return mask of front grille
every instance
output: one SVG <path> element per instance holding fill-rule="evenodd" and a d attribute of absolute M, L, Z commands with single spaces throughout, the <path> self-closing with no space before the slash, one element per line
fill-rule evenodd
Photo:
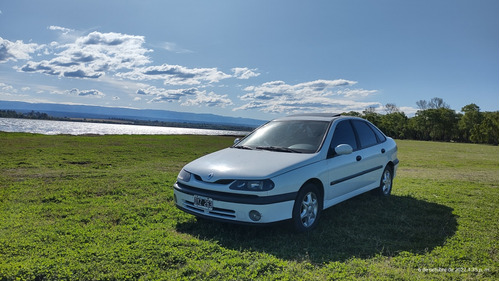
<path fill-rule="evenodd" d="M 226 185 L 231 183 L 235 180 L 225 179 L 219 179 L 221 180 L 217 180 L 217 181 L 213 183 L 217 184 Z"/>
<path fill-rule="evenodd" d="M 235 180 L 231 179 L 221 179 L 214 182 L 213 183 L 213 184 L 217 184 L 226 185 L 231 183 Z M 194 178 L 199 181 L 204 182 L 201 176 L 197 175 L 198 174 L 193 174 Z M 207 182 L 210 183 L 212 182 Z"/>

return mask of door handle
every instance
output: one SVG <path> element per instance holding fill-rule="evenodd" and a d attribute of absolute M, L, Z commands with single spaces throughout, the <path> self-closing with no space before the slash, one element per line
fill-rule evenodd
<path fill-rule="evenodd" d="M 356 158 L 357 162 L 358 161 L 362 160 L 362 158 L 359 154 Z"/>

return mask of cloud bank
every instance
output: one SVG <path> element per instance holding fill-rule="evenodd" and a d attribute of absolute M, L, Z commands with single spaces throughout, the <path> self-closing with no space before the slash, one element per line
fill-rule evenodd
<path fill-rule="evenodd" d="M 301 112 L 337 112 L 362 110 L 367 107 L 380 105 L 379 103 L 354 101 L 354 99 L 375 93 L 377 91 L 351 90 L 345 87 L 354 85 L 358 82 L 341 79 L 335 80 L 319 80 L 290 85 L 282 81 L 278 81 L 266 82 L 259 86 L 251 86 L 244 88 L 248 93 L 239 98 L 247 103 L 233 110 L 258 110 L 270 113 L 281 113 L 291 114 Z"/>
<path fill-rule="evenodd" d="M 109 96 L 112 101 L 121 101 L 127 94 L 133 102 L 164 103 L 177 103 L 182 106 L 228 107 L 234 111 L 243 110 L 254 110 L 268 113 L 289 114 L 301 112 L 326 112 L 361 111 L 369 107 L 381 107 L 380 103 L 362 101 L 378 93 L 377 91 L 355 88 L 358 82 L 344 79 L 316 80 L 293 84 L 282 81 L 263 82 L 258 68 L 233 67 L 227 73 L 215 67 L 189 67 L 166 63 L 155 64 L 149 55 L 154 51 L 146 47 L 146 38 L 142 36 L 111 32 L 106 33 L 95 31 L 83 35 L 72 29 L 53 25 L 46 28 L 61 34 L 61 42 L 53 42 L 47 45 L 31 43 L 27 44 L 19 40 L 14 42 L 0 38 L 0 63 L 11 61 L 26 60 L 21 65 L 14 68 L 19 72 L 36 73 L 72 79 L 83 79 L 97 81 L 115 89 Z M 101 89 L 81 90 L 74 88 L 70 90 L 60 92 L 74 97 L 103 98 L 107 96 Z M 169 51 L 189 55 L 193 52 L 182 48 L 173 42 L 168 42 L 160 47 Z M 216 92 L 215 87 L 223 88 L 227 91 L 236 80 L 245 84 L 232 86 L 237 93 L 221 94 Z M 257 77 L 261 83 L 252 84 Z M 118 97 L 117 93 L 128 92 Z M 38 52 L 36 59 L 31 56 Z"/>
<path fill-rule="evenodd" d="M 152 103 L 173 102 L 182 102 L 181 105 L 186 106 L 200 106 L 202 105 L 212 107 L 216 106 L 219 107 L 225 107 L 233 104 L 233 102 L 229 99 L 227 95 L 220 95 L 213 92 L 208 93 L 204 90 L 200 90 L 196 88 L 180 89 L 169 90 L 152 86 L 146 88 L 137 90 L 136 94 L 143 96 L 148 99 L 148 101 Z"/>
<path fill-rule="evenodd" d="M 116 74 L 117 76 L 133 80 L 140 80 L 144 81 L 149 80 L 162 80 L 164 85 L 198 85 L 204 83 L 216 83 L 224 79 L 231 78 L 231 76 L 220 71 L 216 68 L 189 68 L 177 65 L 164 64 L 159 66 L 153 66 L 137 68 L 130 72 Z"/>

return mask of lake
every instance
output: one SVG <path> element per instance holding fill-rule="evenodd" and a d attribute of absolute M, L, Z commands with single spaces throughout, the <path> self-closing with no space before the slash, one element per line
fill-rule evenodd
<path fill-rule="evenodd" d="M 234 131 L 206 129 L 183 128 L 171 127 L 149 126 L 138 125 L 116 124 L 95 123 L 83 122 L 59 121 L 26 119 L 0 118 L 0 131 L 9 132 L 20 132 L 35 133 L 49 135 L 67 134 L 72 135 L 84 135 L 88 134 L 105 135 L 111 134 L 116 135 L 183 135 L 187 134 L 194 135 L 245 135 L 249 132 L 241 131 Z"/>

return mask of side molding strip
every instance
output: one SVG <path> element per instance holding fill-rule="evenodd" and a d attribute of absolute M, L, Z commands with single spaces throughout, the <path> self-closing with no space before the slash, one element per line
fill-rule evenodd
<path fill-rule="evenodd" d="M 342 178 L 331 182 L 330 185 L 332 186 L 339 183 L 355 178 L 371 172 L 375 171 L 379 169 L 381 169 L 384 167 L 381 165 L 358 173 Z"/>

